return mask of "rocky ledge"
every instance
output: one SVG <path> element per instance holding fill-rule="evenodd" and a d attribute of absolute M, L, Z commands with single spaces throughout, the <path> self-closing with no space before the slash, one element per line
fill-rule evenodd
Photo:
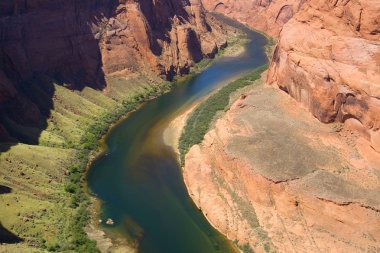
<path fill-rule="evenodd" d="M 247 244 L 256 252 L 376 252 L 380 250 L 380 154 L 369 148 L 368 140 L 346 126 L 339 124 L 326 125 L 322 124 L 284 93 L 272 87 L 257 85 L 249 92 L 243 95 L 207 134 L 201 145 L 193 146 L 186 157 L 184 176 L 191 196 L 213 225 L 241 246 L 247 248 Z"/>

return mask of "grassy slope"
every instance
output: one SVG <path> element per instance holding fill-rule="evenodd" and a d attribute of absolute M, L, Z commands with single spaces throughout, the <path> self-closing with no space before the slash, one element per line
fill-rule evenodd
<path fill-rule="evenodd" d="M 89 202 L 80 185 L 83 180 L 82 176 L 91 150 L 97 147 L 97 141 L 106 131 L 110 124 L 120 116 L 133 109 L 146 100 L 169 90 L 169 84 L 158 79 L 152 82 L 142 77 L 127 80 L 123 78 L 115 77 L 107 79 L 110 87 L 106 94 L 87 88 L 80 92 L 69 90 L 60 86 L 55 86 L 54 107 L 46 129 L 40 135 L 39 145 L 33 145 L 17 144 L 8 151 L 0 154 L 0 184 L 12 188 L 12 193 L 0 194 L 0 221 L 4 227 L 25 240 L 21 244 L 0 245 L 0 252 L 36 252 L 48 250 L 94 252 L 94 243 L 89 241 L 85 236 L 83 229 L 88 215 L 85 209 Z"/>

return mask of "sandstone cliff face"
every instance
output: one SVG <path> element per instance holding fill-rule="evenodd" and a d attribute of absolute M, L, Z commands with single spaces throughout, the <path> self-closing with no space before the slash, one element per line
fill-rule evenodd
<path fill-rule="evenodd" d="M 223 1 L 202 0 L 207 10 L 220 12 L 247 24 L 252 27 L 266 32 L 271 35 L 279 38 L 278 46 L 275 50 L 268 78 L 268 83 L 276 85 L 307 107 L 322 122 L 338 121 L 356 125 L 357 129 L 372 140 L 372 147 L 380 152 L 380 103 L 379 99 L 380 75 L 380 2 L 376 0 L 365 1 L 361 0 L 315 0 L 249 1 L 221 0 Z"/>
<path fill-rule="evenodd" d="M 247 243 L 256 252 L 378 252 L 380 236 L 380 176 L 380 154 L 369 148 L 366 140 L 350 129 L 333 128 L 329 125 L 321 124 L 304 109 L 300 108 L 296 102 L 284 93 L 272 87 L 262 85 L 254 88 L 250 94 L 245 93 L 207 134 L 201 145 L 193 146 L 187 155 L 184 171 L 184 177 L 191 196 L 212 224 L 232 240 L 237 240 L 241 246 Z"/>
<path fill-rule="evenodd" d="M 288 22 L 301 7 L 304 1 L 302 0 L 283 0 L 279 1 L 265 0 L 202 0 L 204 5 L 207 10 L 222 13 L 241 22 L 261 31 L 263 31 L 274 37 L 278 37 L 279 34 L 284 24 Z"/>
<path fill-rule="evenodd" d="M 274 53 L 268 76 L 268 82 L 287 92 L 306 107 L 310 109 L 311 113 L 321 121 L 326 123 L 334 121 L 346 122 L 352 124 L 370 140 L 374 149 L 380 151 L 380 12 L 380 2 L 376 0 L 347 0 L 343 1 L 307 0 L 303 4 L 299 12 L 283 27 L 278 44 Z"/>
<path fill-rule="evenodd" d="M 214 19 L 206 17 L 200 2 L 196 0 L 187 1 L 171 0 L 110 0 L 82 1 L 72 0 L 48 1 L 5 0 L 0 3 L 0 109 L 1 116 L 0 129 L 0 139 L 12 141 L 12 128 L 16 125 L 30 125 L 36 129 L 44 128 L 51 109 L 51 98 L 54 94 L 53 82 L 67 86 L 72 89 L 81 89 L 86 86 L 101 90 L 107 86 L 105 75 L 127 75 L 131 73 L 140 73 L 160 75 L 170 79 L 175 75 L 187 73 L 190 66 L 204 57 L 212 57 L 226 42 L 223 32 Z M 25 140 L 25 142 L 32 143 L 37 140 Z"/>
<path fill-rule="evenodd" d="M 134 71 L 146 67 L 153 69 L 153 71 L 170 79 L 177 74 L 184 74 L 188 72 L 190 66 L 204 57 L 213 57 L 220 47 L 225 46 L 226 41 L 219 27 L 216 27 L 213 20 L 207 19 L 202 6 L 198 0 L 186 1 L 168 0 L 170 1 L 128 1 L 124 4 L 118 6 L 118 14 L 102 24 L 106 27 L 95 27 L 95 37 L 100 39 L 105 73 L 109 74 L 127 69 Z"/>

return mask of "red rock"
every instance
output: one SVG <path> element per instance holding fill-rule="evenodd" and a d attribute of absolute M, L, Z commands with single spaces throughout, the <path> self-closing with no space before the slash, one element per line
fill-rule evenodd
<path fill-rule="evenodd" d="M 106 222 L 107 225 L 113 225 L 114 223 L 114 221 L 110 218 L 108 218 Z"/>
<path fill-rule="evenodd" d="M 350 118 L 358 120 L 367 131 L 365 135 L 372 135 L 380 126 L 380 42 L 380 2 L 376 0 L 367 1 L 363 0 L 330 1 L 326 0 L 292 0 L 270 1 L 202 0 L 208 10 L 222 13 L 276 37 L 280 34 L 278 43 L 273 56 L 267 81 L 285 91 L 309 109 L 316 118 L 325 123 L 336 121 L 344 122 Z"/>
<path fill-rule="evenodd" d="M 376 131 L 371 134 L 371 146 L 378 152 L 380 152 L 380 131 Z"/>
<path fill-rule="evenodd" d="M 202 0 L 204 5 L 207 10 L 222 13 L 228 16 L 259 30 L 264 31 L 272 36 L 277 37 L 282 28 L 283 25 L 289 21 L 292 17 L 301 7 L 304 1 L 300 0 L 283 0 L 279 1 L 265 0 L 256 1 L 250 0 Z"/>
<path fill-rule="evenodd" d="M 248 106 L 244 109 L 239 108 L 240 100 L 236 101 L 225 115 L 219 118 L 204 138 L 201 144 L 193 146 L 186 156 L 184 172 L 184 178 L 191 197 L 215 227 L 233 241 L 238 241 L 241 246 L 248 243 L 255 252 L 356 252 L 379 251 L 380 227 L 380 193 L 378 172 L 380 168 L 380 154 L 361 144 L 369 141 L 360 138 L 355 149 L 351 139 L 349 145 L 335 134 L 330 127 L 317 121 L 288 96 L 276 89 L 258 85 L 251 90 L 244 101 Z M 345 134 L 352 131 L 344 129 Z"/>
<path fill-rule="evenodd" d="M 361 123 L 369 135 L 373 135 L 380 125 L 380 23 L 374 20 L 380 20 L 380 2 L 375 0 L 367 1 L 337 1 L 333 2 L 325 0 L 309 0 L 304 3 L 301 9 L 282 29 L 279 41 L 274 53 L 267 81 L 285 91 L 310 110 L 313 115 L 321 121 L 326 123 L 336 121 L 344 122 L 352 117 Z M 374 143 L 376 137 L 370 137 Z"/>
<path fill-rule="evenodd" d="M 9 117 L 19 124 L 40 124 L 50 113 L 51 101 L 44 101 L 49 106 L 42 106 L 29 94 L 33 92 L 33 84 L 42 85 L 48 96 L 52 97 L 54 93 L 53 82 L 66 85 L 72 89 L 81 89 L 86 86 L 101 89 L 107 87 L 105 76 L 117 73 L 153 72 L 171 79 L 174 75 L 187 73 L 191 65 L 205 57 L 213 57 L 219 48 L 226 44 L 225 36 L 219 27 L 213 28 L 216 23 L 205 14 L 201 2 L 194 0 L 190 1 L 170 0 L 104 0 L 94 1 L 58 0 L 53 2 L 48 0 L 31 1 L 19 0 L 3 0 L 0 4 L 0 111 L 2 119 Z"/>

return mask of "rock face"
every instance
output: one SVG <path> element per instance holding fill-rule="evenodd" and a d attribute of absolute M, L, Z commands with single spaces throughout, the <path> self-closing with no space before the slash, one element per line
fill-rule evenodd
<path fill-rule="evenodd" d="M 288 22 L 301 7 L 304 1 L 302 0 L 282 0 L 278 1 L 266 0 L 202 0 L 204 5 L 207 10 L 222 13 L 241 22 L 261 31 L 264 31 L 274 37 L 278 37 L 279 34 L 284 24 Z"/>
<path fill-rule="evenodd" d="M 268 83 L 278 86 L 304 105 L 321 121 L 326 123 L 334 121 L 344 122 L 348 119 L 353 119 L 360 122 L 361 126 L 357 126 L 372 142 L 372 146 L 375 150 L 380 151 L 379 135 L 380 117 L 380 2 L 376 0 L 367 1 L 363 0 L 292 0 L 268 1 L 246 0 L 242 1 L 230 0 L 202 0 L 207 10 L 220 12 L 247 24 L 254 28 L 264 31 L 275 37 L 279 37 L 278 45 L 275 49 L 268 77 Z"/>
<path fill-rule="evenodd" d="M 208 132 L 202 144 L 193 146 L 186 157 L 184 176 L 190 195 L 212 224 L 231 239 L 247 249 L 247 243 L 256 252 L 380 252 L 380 176 L 380 155 L 372 149 L 368 148 L 368 141 L 349 128 L 322 124 L 284 93 L 272 87 L 260 85 L 240 98 L 223 117 L 217 121 L 215 127 Z"/>
<path fill-rule="evenodd" d="M 380 151 L 379 129 L 380 123 L 380 2 L 376 0 L 348 0 L 344 1 L 308 0 L 303 3 L 299 12 L 283 27 L 278 44 L 274 52 L 267 81 L 285 91 L 310 110 L 312 114 L 321 121 L 326 123 L 335 121 L 346 122 L 355 121 L 358 129 L 372 142 L 372 146 L 375 150 Z"/>
<path fill-rule="evenodd" d="M 187 73 L 191 65 L 205 57 L 211 57 L 227 43 L 223 32 L 215 20 L 206 16 L 201 3 L 196 0 L 187 1 L 173 0 L 103 0 L 89 1 L 69 0 L 47 1 L 5 0 L 0 2 L 0 112 L 1 116 L 0 129 L 0 139 L 14 141 L 11 128 L 29 125 L 36 129 L 44 127 L 51 108 L 51 98 L 54 94 L 53 82 L 67 86 L 72 89 L 81 89 L 86 85 L 100 90 L 107 86 L 105 75 L 141 73 L 148 75 L 152 73 L 171 79 L 174 75 Z M 17 135 L 17 139 L 30 143 L 36 142 Z"/>

